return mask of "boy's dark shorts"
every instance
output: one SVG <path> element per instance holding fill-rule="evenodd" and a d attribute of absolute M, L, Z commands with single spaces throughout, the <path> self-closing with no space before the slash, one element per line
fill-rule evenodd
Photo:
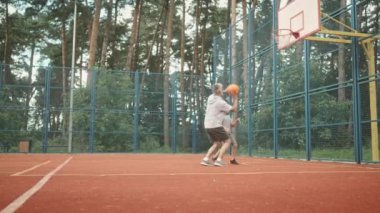
<path fill-rule="evenodd" d="M 212 128 L 206 129 L 207 134 L 212 142 L 223 142 L 229 139 L 229 135 L 225 130 L 223 127 L 219 127 L 215 128 Z"/>

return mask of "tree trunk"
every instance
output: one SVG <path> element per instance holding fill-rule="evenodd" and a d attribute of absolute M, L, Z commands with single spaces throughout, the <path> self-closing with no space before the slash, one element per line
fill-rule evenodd
<path fill-rule="evenodd" d="M 4 84 L 11 84 L 12 82 L 11 72 L 10 68 L 11 58 L 11 39 L 10 41 L 11 35 L 11 27 L 9 21 L 9 13 L 8 9 L 9 9 L 8 1 L 5 1 L 5 35 L 4 54 L 4 61 L 5 65 L 4 70 L 4 77 L 3 75 L 4 80 Z"/>
<path fill-rule="evenodd" d="M 80 66 L 79 76 L 80 88 L 84 87 L 83 86 L 82 84 L 83 80 L 83 70 L 82 68 L 84 67 Z M 82 65 L 84 63 L 83 56 L 83 48 L 80 48 L 80 64 Z"/>
<path fill-rule="evenodd" d="M 228 0 L 227 10 L 226 19 L 226 24 L 225 28 L 227 29 L 231 23 L 231 0 Z"/>
<path fill-rule="evenodd" d="M 61 31 L 61 47 L 62 59 L 61 57 L 62 63 L 62 97 L 63 109 L 66 109 L 67 105 L 66 101 L 67 93 L 66 94 L 67 88 L 67 84 L 66 77 L 67 79 L 66 70 L 66 62 L 67 50 L 66 31 L 65 20 L 62 20 Z M 66 129 L 67 119 L 68 115 L 65 110 L 62 113 L 63 118 L 62 121 L 62 131 L 63 135 L 66 135 Z M 64 7 L 64 2 L 62 2 L 63 4 Z"/>
<path fill-rule="evenodd" d="M 199 33 L 198 35 L 200 20 L 200 11 L 201 5 L 200 0 L 196 0 L 195 13 L 195 24 L 194 41 L 193 60 L 193 64 L 190 70 L 190 85 L 189 92 L 192 96 L 189 101 L 190 103 L 190 116 L 193 116 L 194 110 L 197 105 L 197 103 L 199 99 L 199 93 L 195 92 L 196 88 L 193 83 L 194 74 L 199 74 L 199 57 L 198 53 L 199 39 Z"/>
<path fill-rule="evenodd" d="M 24 129 L 26 130 L 28 129 L 29 115 L 30 106 L 29 106 L 33 91 L 32 82 L 32 72 L 34 64 L 34 56 L 36 44 L 35 41 L 32 41 L 32 42 L 29 67 L 30 67 L 28 71 L 28 88 L 26 96 L 25 109 L 26 107 L 25 118 L 26 118 L 25 120 Z"/>
<path fill-rule="evenodd" d="M 132 33 L 129 42 L 127 57 L 127 62 L 126 66 L 128 71 L 136 71 L 136 66 L 135 68 L 137 53 L 138 38 L 139 32 L 140 21 L 141 15 L 141 9 L 143 4 L 143 0 L 137 0 L 136 3 L 134 10 L 134 16 L 132 28 Z"/>
<path fill-rule="evenodd" d="M 161 31 L 160 38 L 159 40 L 162 41 L 158 43 L 157 46 L 157 60 L 156 62 L 157 70 L 159 73 L 163 73 L 164 65 L 162 62 L 164 59 L 164 39 L 163 39 L 165 34 L 164 25 Z M 167 17 L 167 13 L 166 11 L 166 15 Z"/>
<path fill-rule="evenodd" d="M 175 2 L 174 0 L 170 0 L 169 9 L 169 13 L 167 19 L 167 35 L 165 51 L 165 61 L 164 82 L 164 114 L 165 112 L 164 121 L 164 143 L 165 147 L 169 147 L 170 146 L 169 131 L 169 93 L 170 93 L 169 89 L 169 85 L 170 63 L 171 50 L 173 25 L 173 19 L 175 12 Z"/>
<path fill-rule="evenodd" d="M 209 1 L 205 1 L 205 13 L 204 15 L 205 17 L 203 21 L 202 32 L 202 39 L 201 54 L 200 73 L 201 78 L 200 79 L 200 97 L 198 109 L 200 109 L 204 102 L 205 92 L 204 90 L 205 86 L 205 82 L 203 76 L 205 76 L 205 66 L 206 62 L 205 58 L 206 50 L 206 27 L 208 22 L 208 18 L 209 14 L 208 15 L 209 7 Z"/>
<path fill-rule="evenodd" d="M 109 1 L 107 4 L 107 21 L 105 27 L 104 37 L 102 46 L 101 61 L 101 68 L 105 68 L 106 67 L 107 57 L 107 53 L 109 42 L 110 33 L 112 26 L 112 10 L 113 0 L 109 0 Z"/>
<path fill-rule="evenodd" d="M 345 45 L 343 44 L 338 44 L 338 83 L 340 86 L 339 85 L 338 94 L 338 101 L 342 101 L 346 100 L 345 87 L 340 85 L 344 82 L 346 81 L 345 64 Z M 339 17 L 341 23 L 345 23 L 345 15 L 343 12 Z M 346 5 L 346 0 L 340 0 L 340 3 L 341 7 L 347 6 Z M 339 24 L 339 29 L 340 31 L 344 31 L 344 26 L 340 25 Z"/>
<path fill-rule="evenodd" d="M 185 150 L 187 149 L 189 144 L 187 134 L 186 114 L 185 93 L 185 72 L 184 68 L 185 56 L 185 33 L 186 27 L 185 23 L 186 17 L 186 3 L 184 0 L 182 7 L 182 13 L 181 34 L 181 42 L 180 55 L 181 59 L 180 64 L 181 74 L 180 81 L 181 103 L 182 117 L 181 115 L 182 127 L 182 143 L 183 147 Z"/>
<path fill-rule="evenodd" d="M 247 2 L 246 0 L 242 0 L 243 20 L 243 48 L 242 46 L 243 52 L 243 59 L 247 59 L 248 57 L 248 26 L 247 7 Z M 248 75 L 248 60 L 252 60 L 250 59 L 249 59 L 245 61 L 243 65 L 243 76 L 242 76 L 244 84 L 244 99 L 245 109 L 246 109 L 251 106 L 247 105 L 249 104 L 249 78 L 251 77 L 253 77 Z"/>
<path fill-rule="evenodd" d="M 238 70 L 236 67 L 236 23 L 236 0 L 231 0 L 231 44 L 231 63 L 232 71 L 231 69 L 232 74 L 232 78 L 228 84 L 233 83 L 238 84 L 239 81 L 238 76 L 239 78 Z M 235 118 L 239 117 L 238 116 L 238 112 L 234 112 L 232 116 Z"/>
<path fill-rule="evenodd" d="M 194 64 L 193 68 L 196 74 L 199 74 L 199 64 L 198 47 L 198 43 L 199 39 L 198 35 L 200 19 L 200 6 L 201 8 L 200 0 L 197 0 L 196 3 L 196 21 L 195 25 L 194 48 Z"/>
<path fill-rule="evenodd" d="M 91 88 L 92 76 L 92 69 L 95 64 L 96 60 L 97 39 L 98 35 L 99 23 L 101 8 L 101 0 L 95 0 L 95 12 L 92 24 L 91 36 L 90 43 L 89 55 L 88 68 L 87 87 Z"/>
<path fill-rule="evenodd" d="M 118 22 L 119 8 L 119 4 L 120 0 L 116 0 L 113 6 L 114 12 L 114 17 L 113 21 L 112 26 L 114 26 L 111 31 L 112 31 L 110 42 L 109 47 L 110 45 L 110 52 L 112 55 L 108 60 L 108 67 L 112 69 L 115 68 L 116 64 L 120 61 L 119 57 L 120 58 L 119 54 L 116 54 L 116 48 L 118 43 L 115 38 L 116 38 L 118 34 L 117 31 L 117 27 L 116 27 Z"/>
<path fill-rule="evenodd" d="M 145 79 L 146 73 L 149 69 L 150 65 L 151 57 L 154 46 L 157 40 L 158 35 L 161 21 L 166 8 L 165 4 L 162 8 L 160 15 L 157 21 L 156 26 L 154 33 L 153 40 L 152 38 L 152 43 L 149 48 L 147 54 L 147 59 L 145 67 L 141 70 L 143 71 L 142 74 L 140 86 L 139 90 L 142 91 L 143 88 L 145 83 Z M 156 50 L 156 55 L 160 55 L 157 52 L 158 48 L 158 44 Z"/>
<path fill-rule="evenodd" d="M 5 1 L 5 36 L 4 53 L 4 60 L 3 60 L 6 65 L 9 65 L 7 60 L 8 56 L 7 58 L 9 51 L 8 52 L 9 35 L 9 18 L 8 5 L 8 1 Z M 5 83 L 7 83 L 6 81 Z"/>
<path fill-rule="evenodd" d="M 147 71 L 150 66 L 150 64 L 153 48 L 157 39 L 158 34 L 161 20 L 162 20 L 163 15 L 165 10 L 165 6 L 163 6 L 159 17 L 157 21 L 155 30 L 153 35 L 154 35 L 152 40 L 152 44 L 151 44 L 149 49 L 147 53 L 147 59 L 146 64 L 143 70 L 145 72 Z M 143 76 L 144 78 L 144 75 Z"/>
<path fill-rule="evenodd" d="M 251 104 L 253 105 L 255 104 L 256 96 L 256 83 L 255 85 L 256 79 L 256 71 L 255 54 L 256 52 L 254 44 L 251 45 L 254 45 L 250 48 L 252 48 L 252 54 L 251 54 L 254 58 L 249 60 L 252 60 L 252 77 L 251 75 L 252 81 L 252 88 L 248 88 L 252 90 L 251 97 L 250 97 L 252 100 Z M 252 8 L 251 13 L 252 13 L 252 17 L 254 20 L 256 10 L 257 2 L 257 0 L 253 0 L 255 1 L 251 1 L 250 4 Z M 254 26 L 252 26 L 252 29 L 254 29 Z M 253 22 L 252 25 L 254 25 Z"/>
<path fill-rule="evenodd" d="M 236 0 L 231 0 L 231 55 L 232 77 L 231 82 L 227 82 L 230 83 L 238 83 L 238 75 L 236 67 L 235 69 L 236 61 Z"/>

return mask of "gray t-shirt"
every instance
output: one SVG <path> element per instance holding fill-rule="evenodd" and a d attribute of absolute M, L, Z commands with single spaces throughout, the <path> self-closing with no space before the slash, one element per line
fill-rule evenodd
<path fill-rule="evenodd" d="M 204 125 L 206 129 L 212 128 L 223 127 L 223 121 L 227 113 L 229 113 L 232 107 L 232 106 L 227 103 L 221 96 L 218 96 L 213 94 L 208 97 L 207 104 L 206 112 L 205 116 Z"/>

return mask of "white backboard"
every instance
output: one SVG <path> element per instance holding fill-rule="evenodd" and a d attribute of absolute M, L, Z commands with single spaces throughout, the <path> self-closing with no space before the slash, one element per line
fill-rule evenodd
<path fill-rule="evenodd" d="M 321 30 L 320 15 L 320 0 L 280 0 L 280 7 L 277 15 L 278 21 L 278 28 L 276 33 L 277 41 L 277 45 L 280 50 L 288 47 L 300 40 L 317 32 Z"/>

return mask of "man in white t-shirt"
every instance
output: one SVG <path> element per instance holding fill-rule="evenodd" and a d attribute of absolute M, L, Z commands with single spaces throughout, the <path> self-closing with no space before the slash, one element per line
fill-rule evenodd
<path fill-rule="evenodd" d="M 229 135 L 226 131 L 223 126 L 223 121 L 227 113 L 237 111 L 238 105 L 238 99 L 237 95 L 233 96 L 233 106 L 229 105 L 223 98 L 223 84 L 218 83 L 213 86 L 213 94 L 208 97 L 204 125 L 206 131 L 213 144 L 209 149 L 205 157 L 202 159 L 201 164 L 207 166 L 212 165 L 209 161 L 209 159 L 219 146 L 221 146 L 219 154 L 214 164 L 216 166 L 220 166 L 224 165 L 222 159 L 225 153 L 230 146 L 231 142 Z"/>

